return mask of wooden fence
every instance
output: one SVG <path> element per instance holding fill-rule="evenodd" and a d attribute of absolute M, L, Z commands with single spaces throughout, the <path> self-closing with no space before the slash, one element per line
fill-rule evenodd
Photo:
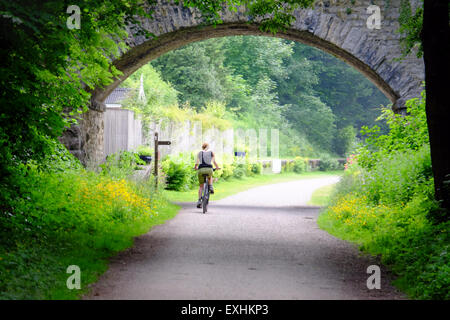
<path fill-rule="evenodd" d="M 105 157 L 113 153 L 124 150 L 131 151 L 133 150 L 142 144 L 142 127 L 141 120 L 135 118 L 134 112 L 130 110 L 115 108 L 107 108 L 105 113 L 104 132 L 104 147 Z"/>

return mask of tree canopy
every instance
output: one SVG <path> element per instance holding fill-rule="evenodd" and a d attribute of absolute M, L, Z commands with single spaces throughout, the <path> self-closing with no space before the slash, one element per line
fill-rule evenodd
<path fill-rule="evenodd" d="M 221 101 L 235 120 L 235 125 L 253 128 L 269 127 L 283 129 L 285 133 L 283 144 L 287 148 L 283 151 L 293 156 L 288 150 L 296 150 L 293 135 L 311 144 L 316 151 L 344 155 L 348 150 L 350 144 L 339 139 L 338 133 L 346 133 L 342 136 L 354 135 L 364 125 L 373 126 L 382 106 L 390 102 L 373 84 L 357 71 L 336 58 L 312 47 L 278 38 L 257 36 L 235 36 L 207 40 L 190 44 L 165 54 L 150 63 L 160 73 L 162 79 L 173 86 L 179 93 L 179 104 L 188 104 L 198 111 L 210 100 Z"/>

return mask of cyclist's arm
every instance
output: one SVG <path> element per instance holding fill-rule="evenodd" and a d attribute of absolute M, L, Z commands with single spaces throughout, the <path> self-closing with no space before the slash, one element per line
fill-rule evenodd
<path fill-rule="evenodd" d="M 199 155 L 197 155 L 196 160 L 195 166 L 195 170 L 199 169 L 198 168 L 199 162 Z"/>

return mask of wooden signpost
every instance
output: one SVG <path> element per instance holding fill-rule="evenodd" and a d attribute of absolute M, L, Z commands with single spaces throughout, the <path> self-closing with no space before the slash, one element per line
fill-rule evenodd
<path fill-rule="evenodd" d="M 159 141 L 157 132 L 155 132 L 154 139 L 155 146 L 154 148 L 155 152 L 154 161 L 154 166 L 155 184 L 156 189 L 158 185 L 158 167 L 159 153 L 158 146 L 163 145 L 171 145 L 171 142 L 169 141 Z"/>

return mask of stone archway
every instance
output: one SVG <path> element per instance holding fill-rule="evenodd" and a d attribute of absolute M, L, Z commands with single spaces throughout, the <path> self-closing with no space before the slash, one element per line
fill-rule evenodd
<path fill-rule="evenodd" d="M 397 60 L 401 55 L 400 35 L 395 31 L 399 28 L 398 19 L 400 12 L 400 0 L 376 1 L 381 10 L 381 29 L 369 29 L 366 24 L 369 14 L 366 9 L 375 1 L 346 1 L 318 1 L 314 9 L 298 9 L 294 13 L 296 20 L 289 30 L 275 34 L 278 37 L 301 42 L 318 48 L 334 55 L 360 71 L 380 89 L 393 104 L 394 111 L 402 112 L 408 99 L 419 96 L 421 89 L 421 83 L 424 79 L 424 67 L 423 60 L 411 55 L 402 60 Z M 93 91 L 89 113 L 84 114 L 80 124 L 82 134 L 77 137 L 78 143 L 62 140 L 66 145 L 79 146 L 82 150 L 71 150 L 71 152 L 78 155 L 83 162 L 91 161 L 98 162 L 103 160 L 103 113 L 105 109 L 104 100 L 119 84 L 143 65 L 165 53 L 192 42 L 218 37 L 236 35 L 257 35 L 274 36 L 260 32 L 258 24 L 249 23 L 244 9 L 235 12 L 223 11 L 222 16 L 223 24 L 213 26 L 204 24 L 200 14 L 194 10 L 165 2 L 159 2 L 155 7 L 155 12 L 152 20 L 142 20 L 144 28 L 157 36 L 157 38 L 148 40 L 131 32 L 127 42 L 129 50 L 113 63 L 124 74 L 110 85 L 104 88 L 99 88 Z"/>

